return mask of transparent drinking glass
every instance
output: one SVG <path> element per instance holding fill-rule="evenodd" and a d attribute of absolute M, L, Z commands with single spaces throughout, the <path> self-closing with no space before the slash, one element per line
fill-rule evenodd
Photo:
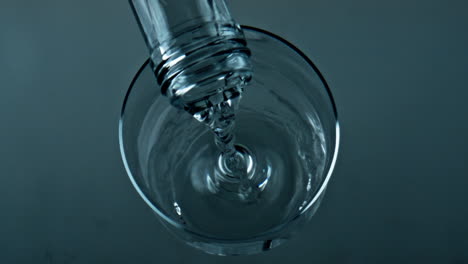
<path fill-rule="evenodd" d="M 148 60 L 141 67 L 131 84 L 124 101 L 119 127 L 121 153 L 128 174 L 136 190 L 168 229 L 188 244 L 211 254 L 224 255 L 252 254 L 271 249 L 291 237 L 294 232 L 311 217 L 318 208 L 333 170 L 337 156 L 339 141 L 339 128 L 336 109 L 331 92 L 319 70 L 301 51 L 283 39 L 269 32 L 251 27 L 242 26 L 250 50 L 253 73 L 252 81 L 245 87 L 236 116 L 235 134 L 237 143 L 248 148 L 255 160 L 249 170 L 255 170 L 261 180 L 255 183 L 258 193 L 256 200 L 248 203 L 220 196 L 214 190 L 210 166 L 215 167 L 220 152 L 215 145 L 212 132 L 188 113 L 172 106 L 165 96 L 161 95 L 160 89 Z"/>

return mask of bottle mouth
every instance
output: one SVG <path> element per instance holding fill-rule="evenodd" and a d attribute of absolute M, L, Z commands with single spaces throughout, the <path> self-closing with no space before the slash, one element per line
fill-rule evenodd
<path fill-rule="evenodd" d="M 161 89 L 161 93 L 169 98 L 171 103 L 175 106 L 192 112 L 196 112 L 229 99 L 239 96 L 244 86 L 250 81 L 252 74 L 250 59 L 250 52 L 241 29 L 235 24 L 226 24 L 207 23 L 195 27 L 189 28 L 177 35 L 171 43 L 162 43 L 159 49 L 152 52 L 151 59 L 154 72 Z"/>

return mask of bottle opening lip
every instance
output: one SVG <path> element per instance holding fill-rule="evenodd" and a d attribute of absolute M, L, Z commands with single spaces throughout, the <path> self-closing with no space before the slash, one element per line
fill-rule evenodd
<path fill-rule="evenodd" d="M 161 89 L 161 93 L 169 98 L 177 108 L 187 108 L 199 101 L 206 100 L 214 94 L 228 90 L 234 87 L 239 90 L 251 79 L 252 71 L 250 60 L 250 52 L 241 29 L 232 25 L 219 25 L 215 23 L 207 23 L 202 27 L 196 29 L 203 33 L 189 31 L 174 39 L 174 41 L 164 54 L 160 54 L 157 50 L 151 55 L 151 64 Z"/>
<path fill-rule="evenodd" d="M 251 72 L 250 63 L 249 64 L 250 50 L 243 44 L 239 44 L 230 40 L 229 41 L 208 43 L 201 47 L 196 51 L 184 52 L 182 51 L 173 57 L 161 61 L 156 67 L 153 59 L 152 63 L 157 80 L 161 87 L 161 91 L 163 95 L 172 96 L 179 89 L 183 89 L 194 83 L 208 82 L 207 80 L 216 78 L 220 80 L 222 75 L 227 79 L 231 76 L 241 72 Z M 179 80 L 178 87 L 172 86 Z M 179 83 L 182 79 L 183 83 Z"/>

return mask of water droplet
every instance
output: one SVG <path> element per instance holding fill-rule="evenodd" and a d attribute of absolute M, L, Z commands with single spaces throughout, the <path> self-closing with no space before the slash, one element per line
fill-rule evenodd
<path fill-rule="evenodd" d="M 181 210 L 177 202 L 173 202 L 175 203 L 173 204 L 176 212 L 180 217 L 181 215 Z"/>

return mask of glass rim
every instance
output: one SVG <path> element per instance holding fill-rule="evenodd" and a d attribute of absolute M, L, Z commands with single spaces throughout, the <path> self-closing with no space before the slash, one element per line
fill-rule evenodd
<path fill-rule="evenodd" d="M 268 233 L 274 232 L 282 228 L 287 224 L 295 220 L 309 210 L 311 206 L 317 202 L 324 192 L 327 186 L 335 167 L 338 155 L 340 142 L 340 127 L 338 119 L 338 114 L 335 102 L 330 88 L 322 74 L 314 63 L 301 50 L 291 43 L 278 35 L 262 29 L 245 25 L 241 25 L 242 29 L 245 30 L 263 34 L 278 41 L 294 51 L 297 54 L 309 65 L 318 76 L 325 88 L 327 93 L 328 99 L 332 106 L 333 112 L 335 119 L 335 146 L 330 164 L 326 175 L 322 180 L 318 189 L 309 203 L 305 206 L 289 221 L 273 228 L 261 234 L 256 235 L 256 237 L 260 237 Z M 191 230 L 185 226 L 175 221 L 169 216 L 165 214 L 158 204 L 151 201 L 139 186 L 128 164 L 124 148 L 123 126 L 126 106 L 133 89 L 142 72 L 147 68 L 150 63 L 150 59 L 148 58 L 139 69 L 134 76 L 125 95 L 119 119 L 119 146 L 122 160 L 127 174 L 134 188 L 147 205 L 163 219 L 168 223 L 172 225 L 178 229 L 182 229 L 187 232 L 213 240 L 222 241 L 231 241 L 233 240 L 209 237 Z M 253 240 L 256 238 L 251 238 L 247 240 Z"/>

